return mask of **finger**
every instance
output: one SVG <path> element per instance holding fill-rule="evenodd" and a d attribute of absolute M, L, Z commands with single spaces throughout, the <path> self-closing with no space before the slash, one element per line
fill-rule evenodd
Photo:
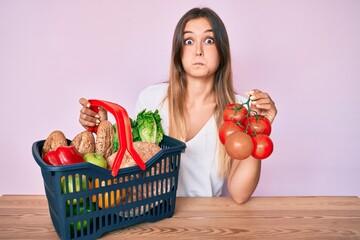
<path fill-rule="evenodd" d="M 258 92 L 262 92 L 261 91 L 257 89 L 252 89 L 254 90 L 251 90 L 247 92 L 245 92 L 245 94 L 247 97 L 251 97 L 253 95 L 257 94 Z"/>
<path fill-rule="evenodd" d="M 251 101 L 251 102 L 255 102 L 261 99 L 266 99 L 271 97 L 265 92 L 263 92 L 257 89 L 252 89 L 254 90 L 249 91 L 247 94 Z"/>
<path fill-rule="evenodd" d="M 273 105 L 275 104 L 274 102 L 268 94 L 269 93 L 260 92 L 255 95 L 251 96 L 250 98 L 252 102 L 252 104 L 256 105 L 259 104 L 269 104 Z"/>
<path fill-rule="evenodd" d="M 83 120 L 96 123 L 96 122 L 100 122 L 100 116 L 94 112 L 90 113 L 92 114 L 87 113 L 85 113 L 81 112 L 80 115 L 80 119 L 84 119 Z M 93 113 L 94 113 L 95 113 L 94 115 Z"/>
<path fill-rule="evenodd" d="M 258 114 L 266 116 L 270 121 L 271 122 L 273 122 L 274 119 L 277 114 L 277 110 L 276 106 L 272 103 L 263 103 L 261 104 L 256 104 L 255 106 L 253 105 L 252 104 L 251 109 L 256 111 Z"/>
<path fill-rule="evenodd" d="M 84 128 L 98 126 L 99 124 L 100 123 L 85 120 L 81 118 L 79 120 L 80 123 Z"/>
<path fill-rule="evenodd" d="M 94 118 L 99 119 L 100 117 L 98 113 L 89 108 L 85 107 L 83 107 L 82 109 L 81 107 L 80 114 L 80 118 L 84 118 L 85 120 L 89 119 L 93 119 Z"/>
<path fill-rule="evenodd" d="M 256 110 L 260 115 L 272 115 L 270 116 L 275 117 L 277 113 L 277 110 L 274 104 L 270 103 L 263 103 L 259 104 L 259 103 L 252 107 L 251 108 Z"/>
<path fill-rule="evenodd" d="M 250 97 L 251 100 L 254 101 L 261 99 L 265 99 L 270 98 L 269 94 L 268 93 L 259 91 L 260 92 L 254 92 Z"/>
<path fill-rule="evenodd" d="M 107 112 L 103 107 L 99 107 L 99 110 L 98 115 L 101 117 L 99 118 L 102 122 L 104 120 L 107 120 Z"/>
<path fill-rule="evenodd" d="M 258 98 L 260 99 L 252 100 L 251 104 L 258 106 L 256 105 L 262 105 L 267 104 L 274 105 L 274 101 L 273 103 L 272 99 L 268 98 Z"/>
<path fill-rule="evenodd" d="M 80 98 L 79 101 L 80 104 L 84 107 L 90 108 L 90 106 L 91 106 L 89 101 L 88 100 L 84 98 Z"/>
<path fill-rule="evenodd" d="M 80 113 L 80 117 L 79 120 L 82 125 L 88 125 L 92 126 L 97 125 L 100 123 L 99 115 L 95 114 L 97 115 L 90 115 L 86 113 Z"/>
<path fill-rule="evenodd" d="M 272 105 L 268 103 L 264 103 L 260 104 L 256 104 L 255 107 L 260 110 L 268 110 L 272 109 Z"/>

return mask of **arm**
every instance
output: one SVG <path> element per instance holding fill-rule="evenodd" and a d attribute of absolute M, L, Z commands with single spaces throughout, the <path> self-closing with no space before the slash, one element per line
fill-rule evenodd
<path fill-rule="evenodd" d="M 261 161 L 252 157 L 250 157 L 244 160 L 232 160 L 232 163 L 228 180 L 228 189 L 234 201 L 240 204 L 244 203 L 248 201 L 255 190 L 259 181 L 261 168 Z"/>
<path fill-rule="evenodd" d="M 228 188 L 231 195 L 235 202 L 241 204 L 247 202 L 250 198 L 255 190 L 258 184 L 260 178 L 261 166 L 261 161 L 251 156 L 244 160 L 232 160 L 231 168 L 228 179 Z M 252 102 L 251 109 L 257 111 L 258 114 L 266 116 L 270 120 L 271 124 L 274 121 L 277 111 L 275 104 L 268 94 L 260 91 L 256 89 L 248 93 Z"/>

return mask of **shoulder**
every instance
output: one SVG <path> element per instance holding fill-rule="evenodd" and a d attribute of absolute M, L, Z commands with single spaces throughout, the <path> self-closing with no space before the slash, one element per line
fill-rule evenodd
<path fill-rule="evenodd" d="M 138 112 L 144 109 L 153 110 L 161 108 L 165 98 L 166 98 L 168 86 L 168 83 L 161 83 L 157 84 L 151 85 L 142 90 L 139 94 L 137 101 L 136 107 L 136 111 Z"/>
<path fill-rule="evenodd" d="M 150 99 L 157 98 L 161 97 L 162 99 L 166 96 L 168 87 L 168 83 L 161 83 L 157 84 L 151 85 L 147 87 L 140 92 L 139 97 L 147 99 L 150 98 Z"/>
<path fill-rule="evenodd" d="M 245 103 L 247 100 L 248 99 L 244 96 L 236 94 L 235 96 L 236 102 L 237 103 Z"/>

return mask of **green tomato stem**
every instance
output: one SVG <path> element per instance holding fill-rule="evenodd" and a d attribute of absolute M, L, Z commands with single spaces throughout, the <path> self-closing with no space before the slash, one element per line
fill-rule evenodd
<path fill-rule="evenodd" d="M 245 102 L 240 105 L 245 106 L 246 106 L 248 110 L 247 114 L 241 119 L 246 118 L 247 125 L 242 127 L 246 128 L 244 130 L 244 132 L 248 134 L 249 128 L 249 127 L 253 130 L 254 134 L 252 134 L 252 136 L 256 136 L 257 134 L 251 123 L 250 125 L 249 117 L 252 115 L 256 117 L 256 119 L 258 118 L 258 114 L 256 110 L 252 110 L 250 107 L 250 101 L 251 103 L 250 97 L 249 97 L 246 102 Z"/>

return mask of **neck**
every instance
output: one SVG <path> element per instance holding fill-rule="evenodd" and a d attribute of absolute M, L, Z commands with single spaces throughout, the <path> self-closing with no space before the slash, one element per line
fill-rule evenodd
<path fill-rule="evenodd" d="M 215 100 L 214 98 L 213 85 L 214 80 L 212 79 L 204 79 L 200 80 L 196 79 L 192 79 L 187 81 L 187 89 L 186 102 L 188 107 L 199 104 L 213 104 Z"/>

